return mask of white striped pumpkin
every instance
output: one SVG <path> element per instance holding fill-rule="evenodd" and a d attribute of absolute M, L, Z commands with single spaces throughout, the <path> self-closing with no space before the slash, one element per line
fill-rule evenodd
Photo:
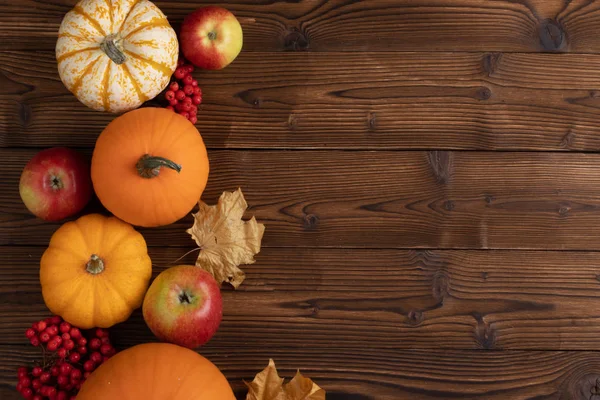
<path fill-rule="evenodd" d="M 65 15 L 60 27 L 56 48 L 59 75 L 63 83 L 82 103 L 95 110 L 115 112 L 124 112 L 138 107 L 144 102 L 155 97 L 166 87 L 176 67 L 179 49 L 176 33 L 158 7 L 148 0 L 80 0 L 74 8 Z"/>

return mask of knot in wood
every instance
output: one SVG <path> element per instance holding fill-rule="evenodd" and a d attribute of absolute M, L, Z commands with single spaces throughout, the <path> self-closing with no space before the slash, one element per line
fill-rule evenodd
<path fill-rule="evenodd" d="M 566 217 L 571 209 L 572 208 L 567 205 L 561 205 L 558 212 L 561 217 Z"/>
<path fill-rule="evenodd" d="M 487 100 L 491 98 L 492 94 L 491 90 L 487 87 L 481 87 L 477 89 L 476 94 L 476 98 L 479 100 Z"/>
<path fill-rule="evenodd" d="M 369 112 L 367 116 L 367 119 L 368 129 L 371 130 L 371 131 L 376 129 L 377 127 L 377 123 L 376 114 L 371 112 Z"/>
<path fill-rule="evenodd" d="M 418 325 L 422 323 L 424 319 L 423 313 L 419 310 L 410 310 L 407 316 L 407 321 L 409 325 L 413 325 L 414 326 Z"/>
<path fill-rule="evenodd" d="M 308 214 L 303 217 L 303 226 L 305 230 L 314 230 L 318 227 L 319 219 L 316 215 L 312 214 Z"/>
<path fill-rule="evenodd" d="M 564 50 L 566 47 L 567 38 L 566 37 L 566 33 L 562 27 L 557 21 L 549 19 L 540 22 L 539 31 L 540 43 L 543 51 L 551 51 L 551 52 Z"/>
<path fill-rule="evenodd" d="M 25 103 L 19 103 L 19 107 L 18 112 L 19 121 L 22 127 L 26 127 L 30 124 L 32 117 L 32 107 Z"/>
<path fill-rule="evenodd" d="M 448 200 L 444 202 L 444 209 L 448 211 L 453 211 L 455 207 L 455 203 L 452 200 Z"/>
<path fill-rule="evenodd" d="M 443 302 L 445 298 L 448 294 L 448 290 L 449 286 L 447 277 L 445 271 L 437 271 L 433 277 L 432 286 L 432 295 L 435 300 L 439 302 Z"/>
<path fill-rule="evenodd" d="M 453 153 L 448 151 L 428 151 L 428 162 L 432 170 L 437 182 L 441 184 L 445 184 L 449 182 L 452 175 L 453 169 Z"/>
<path fill-rule="evenodd" d="M 306 34 L 302 32 L 296 28 L 292 28 L 287 31 L 287 33 L 284 38 L 284 49 L 291 51 L 306 51 L 309 47 L 309 41 Z"/>
<path fill-rule="evenodd" d="M 486 349 L 490 349 L 494 348 L 496 340 L 496 330 L 492 326 L 485 321 L 482 315 L 476 313 L 473 315 L 477 323 L 475 330 L 475 337 L 477 342 L 481 348 Z"/>
<path fill-rule="evenodd" d="M 500 62 L 501 61 L 502 53 L 487 53 L 483 58 L 483 68 L 487 75 L 491 77 L 497 70 Z"/>

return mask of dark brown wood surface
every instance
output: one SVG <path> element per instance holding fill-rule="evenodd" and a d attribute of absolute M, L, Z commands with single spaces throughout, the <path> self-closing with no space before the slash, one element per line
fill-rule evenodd
<path fill-rule="evenodd" d="M 223 191 L 242 188 L 250 206 L 248 212 L 268 227 L 255 265 L 243 266 L 248 278 L 237 291 L 224 286 L 224 320 L 215 338 L 198 350 L 222 368 L 240 400 L 246 397 L 244 385 L 273 358 L 287 379 L 299 368 L 327 390 L 329 400 L 474 399 L 600 400 L 600 81 L 600 0 L 371 0 L 239 1 L 221 2 L 239 17 L 245 33 L 244 49 L 234 63 L 222 71 L 194 72 L 205 94 L 197 125 L 208 146 L 212 172 L 203 199 L 212 205 Z M 19 199 L 18 184 L 22 167 L 41 148 L 71 146 L 89 156 L 99 133 L 115 116 L 89 110 L 67 91 L 57 75 L 54 48 L 59 22 L 77 0 L 0 0 L 0 229 L 0 399 L 16 399 L 16 368 L 40 356 L 22 334 L 32 321 L 48 315 L 39 288 L 39 259 L 58 223 L 43 222 L 30 214 Z M 156 275 L 195 246 L 185 231 L 193 221 L 188 217 L 168 227 L 140 230 L 148 241 Z M 118 348 L 154 340 L 139 311 L 112 331 Z M 208 1 L 156 1 L 176 28 L 185 15 Z M 84 212 L 105 212 L 95 199 Z M 179 262 L 193 263 L 193 253 Z"/>

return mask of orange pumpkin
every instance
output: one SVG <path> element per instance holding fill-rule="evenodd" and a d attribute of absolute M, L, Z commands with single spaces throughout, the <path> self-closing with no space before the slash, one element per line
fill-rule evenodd
<path fill-rule="evenodd" d="M 106 328 L 126 320 L 131 314 L 133 310 L 140 307 L 149 284 L 152 272 L 151 262 L 143 236 L 128 224 L 114 217 L 107 217 L 97 214 L 91 214 L 64 224 L 53 234 L 48 248 L 44 253 L 40 262 L 40 279 L 44 301 L 52 313 L 59 315 L 65 320 L 73 325 L 87 329 L 94 327 Z"/>
<path fill-rule="evenodd" d="M 173 399 L 204 400 L 236 400 L 233 392 L 227 380 L 215 365 L 205 358 L 194 351 L 173 344 L 163 343 L 147 343 L 132 347 L 120 352 L 98 367 L 85 382 L 77 396 L 77 400 L 113 400 L 117 399 L 130 400 L 169 400 Z"/>
<path fill-rule="evenodd" d="M 152 227 L 170 224 L 183 217 L 190 212 L 199 200 L 208 180 L 209 164 L 205 146 L 200 134 L 193 124 L 184 117 L 169 110 L 161 108 L 142 108 L 128 112 L 112 121 L 104 130 L 97 140 L 92 159 L 91 170 L 92 181 L 96 194 L 104 206 L 118 218 L 137 226 Z"/>

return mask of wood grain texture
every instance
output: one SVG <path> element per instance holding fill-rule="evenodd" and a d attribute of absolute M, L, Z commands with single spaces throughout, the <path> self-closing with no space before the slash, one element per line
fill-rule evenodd
<path fill-rule="evenodd" d="M 600 79 L 598 75 L 600 55 L 473 53 L 372 53 L 246 53 L 223 71 L 195 72 L 204 94 L 197 125 L 209 148 L 334 149 L 429 149 L 600 151 Z M 69 93 L 59 79 L 53 52 L 3 52 L 0 61 L 0 78 L 4 93 L 0 98 L 0 146 L 38 147 L 59 145 L 92 147 L 98 135 L 116 115 L 90 110 Z"/>
<path fill-rule="evenodd" d="M 267 226 L 263 243 L 267 247 L 424 248 L 533 249 L 600 250 L 600 214 L 597 188 L 600 184 L 600 155 L 593 154 L 415 151 L 408 152 L 280 151 L 223 151 L 210 151 L 211 174 L 203 200 L 214 205 L 222 192 L 242 187 L 250 207 L 248 216 L 253 215 Z M 0 197 L 3 209 L 0 215 L 0 245 L 46 245 L 51 235 L 59 225 L 34 218 L 24 207 L 18 193 L 19 173 L 36 149 L 0 150 L 4 175 Z M 175 224 L 159 228 L 142 230 L 150 246 L 184 246 L 192 249 L 193 242 L 185 231 L 192 223 L 190 216 Z"/>
<path fill-rule="evenodd" d="M 284 249 L 268 248 L 259 253 L 256 264 L 243 266 L 248 278 L 237 291 L 224 287 L 224 321 L 209 347 L 234 347 L 238 342 L 247 348 L 280 348 L 288 346 L 326 350 L 332 347 L 361 350 L 366 342 L 385 353 L 391 349 L 501 349 L 576 350 L 600 348 L 600 339 L 597 334 L 600 329 L 600 252 L 497 251 L 439 251 L 353 250 L 349 258 L 347 250 L 329 249 Z M 48 315 L 39 286 L 39 261 L 44 247 L 3 247 L 0 256 L 0 344 L 25 345 L 24 331 L 32 322 Z M 112 330 L 116 345 L 123 347 L 155 340 L 137 310 L 131 319 Z M 150 248 L 155 277 L 182 255 L 181 249 Z M 184 257 L 181 263 L 194 264 L 194 254 Z"/>
<path fill-rule="evenodd" d="M 252 348 L 230 347 L 205 349 L 200 352 L 213 362 L 225 373 L 240 400 L 245 398 L 244 380 L 248 381 L 266 366 L 270 357 L 276 361 L 280 375 L 289 380 L 299 369 L 327 390 L 327 400 L 437 400 L 442 399 L 513 400 L 594 400 L 600 364 L 600 352 L 507 352 L 416 350 L 390 350 L 384 353 L 367 348 L 349 351 L 344 349 L 332 348 L 325 352 L 308 348 L 282 347 L 275 349 L 264 347 Z M 3 362 L 0 366 L 0 394 L 9 393 L 4 399 L 17 400 L 16 393 L 11 392 L 16 368 L 25 361 L 35 362 L 38 356 L 32 347 L 0 346 L 0 356 Z"/>
<path fill-rule="evenodd" d="M 482 50 L 532 52 L 549 51 L 600 52 L 600 29 L 597 22 L 600 11 L 598 3 L 585 0 L 564 1 L 560 0 L 497 1 L 477 0 L 373 0 L 358 2 L 350 0 L 321 0 L 296 2 L 278 1 L 228 0 L 219 3 L 232 11 L 240 19 L 244 33 L 244 51 L 353 51 L 376 50 L 478 51 Z M 0 49 L 54 49 L 58 29 L 63 17 L 75 4 L 77 0 L 57 0 L 50 2 L 38 0 L 26 0 L 11 2 L 5 0 L 0 5 Z M 210 1 L 155 1 L 177 30 L 184 16 Z"/>

